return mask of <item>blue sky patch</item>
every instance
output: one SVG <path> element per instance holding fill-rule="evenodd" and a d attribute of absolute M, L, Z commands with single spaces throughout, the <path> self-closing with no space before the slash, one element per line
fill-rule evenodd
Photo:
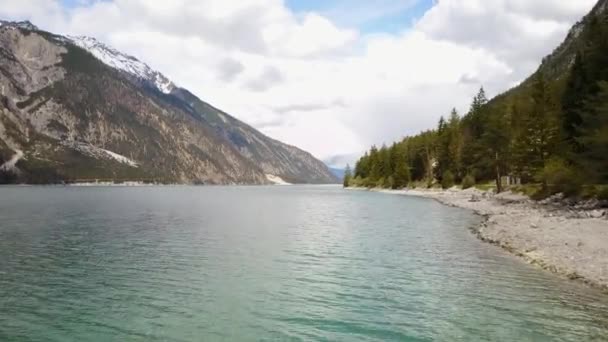
<path fill-rule="evenodd" d="M 328 17 L 335 23 L 342 27 L 346 27 L 355 28 L 365 33 L 378 33 L 382 32 L 391 33 L 402 31 L 410 27 L 415 20 L 420 18 L 429 9 L 433 6 L 433 0 L 378 0 L 374 1 L 366 0 L 285 0 L 286 5 L 292 10 L 297 13 L 316 12 Z"/>
<path fill-rule="evenodd" d="M 309 12 L 316 12 L 328 17 L 337 25 L 344 28 L 354 28 L 364 33 L 394 33 L 410 28 L 414 20 L 418 19 L 429 9 L 433 6 L 434 0 L 284 0 L 286 6 L 296 13 L 303 14 Z M 94 2 L 107 0 L 59 0 L 65 8 L 72 8 L 85 5 L 89 5 Z"/>

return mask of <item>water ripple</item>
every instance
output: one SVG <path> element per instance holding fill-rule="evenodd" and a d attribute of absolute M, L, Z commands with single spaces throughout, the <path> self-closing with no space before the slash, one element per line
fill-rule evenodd
<path fill-rule="evenodd" d="M 536 269 L 494 247 L 478 242 L 467 229 L 479 219 L 465 211 L 444 207 L 432 201 L 370 193 L 348 192 L 338 188 L 318 187 L 269 188 L 173 187 L 133 189 L 107 188 L 8 188 L 0 189 L 0 340 L 22 341 L 101 341 L 116 340 L 173 341 L 221 340 L 240 341 L 276 340 L 297 341 L 489 341 L 506 340 L 529 341 L 602 341 L 608 338 L 608 300 L 600 293 Z"/>

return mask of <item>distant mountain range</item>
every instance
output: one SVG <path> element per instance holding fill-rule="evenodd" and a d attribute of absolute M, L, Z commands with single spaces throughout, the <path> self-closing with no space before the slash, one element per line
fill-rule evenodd
<path fill-rule="evenodd" d="M 149 181 L 169 183 L 226 184 L 269 184 L 280 180 L 291 183 L 334 183 L 338 181 L 326 165 L 306 152 L 268 137 L 246 124 L 203 101 L 186 89 L 180 88 L 169 79 L 134 57 L 124 54 L 90 37 L 68 37 L 42 31 L 29 22 L 0 22 L 0 183 L 48 183 L 102 180 L 109 181 Z"/>
<path fill-rule="evenodd" d="M 329 167 L 329 168 L 333 175 L 339 179 L 339 180 L 343 180 L 344 178 L 345 173 L 345 169 L 339 168 Z"/>

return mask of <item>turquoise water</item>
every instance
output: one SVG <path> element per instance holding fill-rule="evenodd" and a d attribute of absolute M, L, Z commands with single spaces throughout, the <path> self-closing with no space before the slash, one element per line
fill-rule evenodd
<path fill-rule="evenodd" d="M 365 192 L 345 191 L 337 187 L 170 187 L 124 188 L 0 187 L 0 341 L 459 341 L 599 341 L 608 339 L 608 298 L 598 292 L 527 265 L 491 245 L 479 242 L 466 228 L 480 220 L 467 211 L 446 207 L 430 200 Z"/>

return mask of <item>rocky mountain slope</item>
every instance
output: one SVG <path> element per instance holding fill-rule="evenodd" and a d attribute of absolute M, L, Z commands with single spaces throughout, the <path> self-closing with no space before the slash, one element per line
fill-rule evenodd
<path fill-rule="evenodd" d="M 529 90 L 536 76 L 541 72 L 548 81 L 552 82 L 558 93 L 563 91 L 567 77 L 578 53 L 589 43 L 589 37 L 587 35 L 593 20 L 600 18 L 605 22 L 606 12 L 608 9 L 608 0 L 599 0 L 589 13 L 572 27 L 565 39 L 553 52 L 544 58 L 537 71 L 525 80 L 521 84 L 498 96 L 492 102 L 501 106 L 503 103 L 518 97 Z"/>
<path fill-rule="evenodd" d="M 551 78 L 559 78 L 568 72 L 568 70 L 574 62 L 577 53 L 581 50 L 582 46 L 586 41 L 584 34 L 593 19 L 598 17 L 604 14 L 608 8 L 608 0 L 599 0 L 590 13 L 572 27 L 563 43 L 558 46 L 552 53 L 544 59 L 540 68 L 545 74 Z"/>
<path fill-rule="evenodd" d="M 100 180 L 111 181 L 148 181 L 172 183 L 237 184 L 265 184 L 280 178 L 289 183 L 331 183 L 337 181 L 326 166 L 307 152 L 272 139 L 201 100 L 187 90 L 178 87 L 166 77 L 140 61 L 88 37 L 64 37 L 39 30 L 28 22 L 0 22 L 0 183 L 14 182 L 45 183 Z"/>

